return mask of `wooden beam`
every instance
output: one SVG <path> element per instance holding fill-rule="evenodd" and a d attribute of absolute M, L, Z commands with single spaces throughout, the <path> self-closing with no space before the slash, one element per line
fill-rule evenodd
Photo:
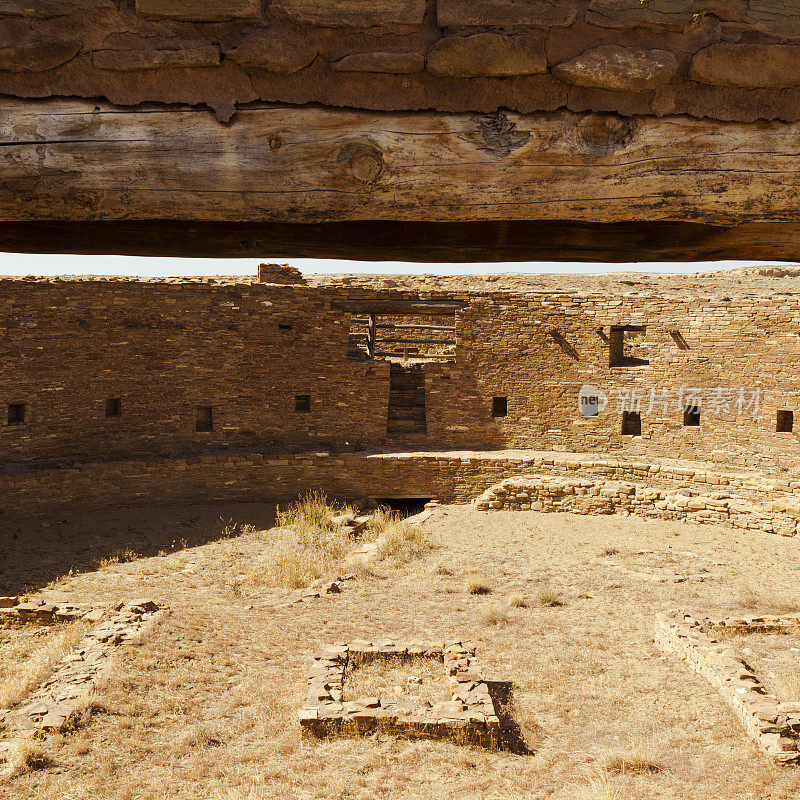
<path fill-rule="evenodd" d="M 492 221 L 465 223 L 371 221 L 316 224 L 126 220 L 111 222 L 0 222 L 0 252 L 105 255 L 292 259 L 304 257 L 387 261 L 432 262 L 594 261 L 599 262 L 677 261 L 705 261 L 723 259 L 754 259 L 796 261 L 800 252 L 800 223 L 751 223 L 734 226 L 717 226 L 680 222 L 585 223 L 564 221 Z"/>
<path fill-rule="evenodd" d="M 455 332 L 455 325 L 431 325 L 412 323 L 401 324 L 399 323 L 378 323 L 375 327 L 379 329 L 407 329 L 451 332 Z M 351 320 L 352 322 L 356 320 Z"/>
<path fill-rule="evenodd" d="M 396 300 L 334 300 L 331 304 L 332 308 L 351 313 L 365 313 L 370 315 L 383 314 L 420 316 L 432 316 L 453 314 L 468 304 L 464 301 L 446 300 L 408 300 L 398 299 Z"/>
<path fill-rule="evenodd" d="M 800 213 L 800 123 L 764 122 L 749 124 L 680 117 L 634 117 L 566 112 L 503 115 L 503 125 L 488 125 L 485 115 L 432 112 L 395 113 L 257 104 L 240 109 L 231 125 L 220 124 L 206 110 L 182 106 L 116 107 L 104 102 L 70 99 L 28 100 L 0 99 L 0 220 L 162 220 L 308 223 L 365 220 L 472 222 L 482 220 L 546 220 L 579 222 L 686 221 L 719 224 L 794 222 Z"/>
<path fill-rule="evenodd" d="M 390 344 L 398 344 L 421 345 L 433 344 L 445 346 L 456 346 L 456 340 L 430 339 L 417 339 L 395 338 L 384 338 L 377 341 L 377 345 Z"/>

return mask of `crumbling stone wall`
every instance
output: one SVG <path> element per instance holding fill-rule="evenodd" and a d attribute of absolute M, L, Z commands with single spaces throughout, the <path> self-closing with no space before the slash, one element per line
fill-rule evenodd
<path fill-rule="evenodd" d="M 208 104 L 221 119 L 230 119 L 237 105 L 258 100 L 391 110 L 431 108 L 450 111 L 494 112 L 503 107 L 528 113 L 563 108 L 636 114 L 685 114 L 729 120 L 800 119 L 800 10 L 787 0 L 643 0 L 376 0 L 370 4 L 340 0 L 6 0 L 0 4 L 0 93 L 23 97 L 102 96 L 119 105 L 148 101 Z M 502 119 L 486 118 L 486 147 L 503 146 L 508 136 Z"/>

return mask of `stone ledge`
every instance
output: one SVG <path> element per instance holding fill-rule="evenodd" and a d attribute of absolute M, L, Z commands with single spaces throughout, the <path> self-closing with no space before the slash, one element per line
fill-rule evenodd
<path fill-rule="evenodd" d="M 731 647 L 716 640 L 711 633 L 715 628 L 732 628 L 742 630 L 778 630 L 800 627 L 800 616 L 774 617 L 755 616 L 720 619 L 696 618 L 682 611 L 659 615 L 656 620 L 655 642 L 663 651 L 679 656 L 711 683 L 734 711 L 750 737 L 754 740 L 760 749 L 780 763 L 797 763 L 800 759 L 798 748 L 800 731 L 800 705 L 782 703 L 773 695 L 769 693 L 746 661 Z"/>
<path fill-rule="evenodd" d="M 434 642 L 358 641 L 328 645 L 316 654 L 309 675 L 305 702 L 299 713 L 300 724 L 304 732 L 318 737 L 367 735 L 378 732 L 410 738 L 450 739 L 459 743 L 471 743 L 495 749 L 500 745 L 500 724 L 473 646 L 462 642 Z M 405 659 L 430 658 L 441 662 L 449 684 L 451 700 L 431 704 L 425 701 L 406 701 L 380 697 L 360 698 L 356 701 L 343 701 L 346 667 L 374 661 L 382 658 L 398 658 Z"/>

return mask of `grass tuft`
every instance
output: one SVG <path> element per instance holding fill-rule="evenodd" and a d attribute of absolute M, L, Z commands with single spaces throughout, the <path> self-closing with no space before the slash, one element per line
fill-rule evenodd
<path fill-rule="evenodd" d="M 655 756 L 652 745 L 636 745 L 630 748 L 610 750 L 603 753 L 601 763 L 602 768 L 608 775 L 626 775 L 657 774 L 663 770 L 663 765 Z"/>
<path fill-rule="evenodd" d="M 542 587 L 537 590 L 535 597 L 536 604 L 542 607 L 553 607 L 562 605 L 561 595 L 561 591 L 550 587 Z"/>
<path fill-rule="evenodd" d="M 527 607 L 527 600 L 525 594 L 522 592 L 514 592 L 509 594 L 507 600 L 509 608 L 522 608 Z"/>
<path fill-rule="evenodd" d="M 476 595 L 484 595 L 492 593 L 492 589 L 488 582 L 487 578 L 482 573 L 474 572 L 469 575 L 467 579 L 467 590 L 469 594 Z"/>
<path fill-rule="evenodd" d="M 12 775 L 22 775 L 49 768 L 55 765 L 54 759 L 47 753 L 42 744 L 26 739 L 18 742 L 13 746 L 9 761 Z"/>
<path fill-rule="evenodd" d="M 509 621 L 509 612 L 507 607 L 498 603 L 494 603 L 486 607 L 482 612 L 482 620 L 485 625 L 492 625 L 500 627 L 505 627 Z"/>

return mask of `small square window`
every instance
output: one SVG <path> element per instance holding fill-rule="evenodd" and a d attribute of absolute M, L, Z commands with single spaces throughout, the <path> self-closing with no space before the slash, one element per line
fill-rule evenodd
<path fill-rule="evenodd" d="M 310 412 L 310 395 L 295 395 L 295 411 L 298 412 L 306 413 Z"/>
<path fill-rule="evenodd" d="M 611 326 L 609 338 L 609 367 L 631 367 L 648 365 L 646 326 Z"/>
<path fill-rule="evenodd" d="M 508 401 L 507 397 L 492 397 L 492 417 L 503 417 L 507 416 L 508 405 Z"/>
<path fill-rule="evenodd" d="M 8 409 L 8 425 L 20 425 L 25 423 L 26 409 L 26 404 L 22 403 L 15 403 L 13 404 L 9 404 Z"/>
<path fill-rule="evenodd" d="M 121 398 L 110 398 L 106 400 L 105 409 L 105 418 L 115 418 L 120 417 L 122 412 L 121 407 Z"/>
<path fill-rule="evenodd" d="M 777 419 L 776 432 L 793 432 L 793 411 L 789 410 L 779 410 L 777 413 Z"/>
<path fill-rule="evenodd" d="M 641 416 L 639 412 L 623 412 L 622 417 L 622 424 L 621 431 L 622 435 L 631 436 L 641 436 Z"/>
<path fill-rule="evenodd" d="M 683 424 L 687 427 L 698 427 L 700 424 L 700 405 L 689 405 L 684 408 L 684 413 Z"/>
<path fill-rule="evenodd" d="M 208 432 L 213 431 L 213 406 L 197 406 L 196 427 L 196 431 L 201 432 Z"/>
<path fill-rule="evenodd" d="M 288 323 L 279 323 L 278 325 L 278 329 L 281 330 L 292 330 L 292 324 Z"/>

